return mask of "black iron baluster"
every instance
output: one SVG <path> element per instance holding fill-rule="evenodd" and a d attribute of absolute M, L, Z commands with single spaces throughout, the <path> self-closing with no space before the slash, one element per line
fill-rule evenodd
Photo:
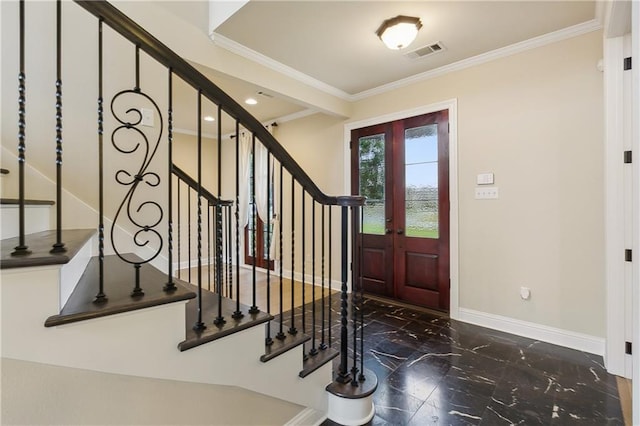
<path fill-rule="evenodd" d="M 65 244 L 62 241 L 62 138 L 62 62 L 62 4 L 61 0 L 56 0 L 56 80 L 55 84 L 56 88 L 56 175 L 56 241 L 50 251 L 52 253 L 61 253 L 66 252 Z"/>
<path fill-rule="evenodd" d="M 332 209 L 329 205 L 328 212 L 328 236 L 329 234 L 328 243 L 329 248 L 328 273 L 329 286 L 328 297 L 328 324 L 329 324 L 327 340 L 328 342 L 328 346 L 331 347 L 332 343 L 332 329 L 333 325 L 332 318 L 332 258 Z"/>
<path fill-rule="evenodd" d="M 240 190 L 239 173 L 239 150 L 240 140 L 239 123 L 236 119 L 235 133 L 236 149 L 236 169 L 235 167 L 236 175 L 235 177 L 236 181 L 236 190 L 235 199 L 236 205 L 235 216 L 236 238 L 236 245 L 235 249 L 236 255 L 236 310 L 232 315 L 233 319 L 238 319 L 244 316 L 240 309 L 240 246 L 239 203 L 239 194 Z"/>
<path fill-rule="evenodd" d="M 252 265 L 252 305 L 249 310 L 249 314 L 256 314 L 260 311 L 256 304 L 256 283 L 257 277 L 256 273 L 257 253 L 256 241 L 257 225 L 256 185 L 255 148 L 256 136 L 252 133 L 251 160 L 251 180 L 252 178 L 251 186 L 252 190 L 251 194 L 252 214 L 252 230 L 251 234 L 252 242 L 252 256 L 253 260 Z"/>
<path fill-rule="evenodd" d="M 217 112 L 217 140 L 218 144 L 217 149 L 217 189 L 218 203 L 215 210 L 216 214 L 216 241 L 215 248 L 216 276 L 217 280 L 215 284 L 218 295 L 218 312 L 217 316 L 214 320 L 214 325 L 219 325 L 227 323 L 222 314 L 222 296 L 224 285 L 222 278 L 222 231 L 222 207 L 219 203 L 221 199 L 222 185 L 221 179 L 222 159 L 222 147 L 221 143 L 222 139 L 222 132 L 221 128 L 222 124 L 221 112 L 222 112 L 220 105 L 218 105 Z M 228 240 L 230 240 L 230 232 Z"/>
<path fill-rule="evenodd" d="M 315 286 L 315 267 L 316 237 L 316 223 L 315 219 L 316 211 L 316 201 L 317 200 L 313 199 L 312 204 L 312 314 L 312 323 L 311 327 L 312 339 L 312 345 L 308 355 L 313 356 L 317 355 L 318 351 L 316 347 L 316 309 Z"/>
<path fill-rule="evenodd" d="M 101 303 L 106 302 L 108 298 L 104 292 L 104 177 L 104 171 L 103 138 L 104 129 L 103 125 L 104 121 L 103 94 L 103 20 L 99 18 L 98 25 L 98 163 L 99 191 L 99 216 L 98 233 L 99 287 L 98 292 L 94 299 L 94 303 Z"/>
<path fill-rule="evenodd" d="M 176 183 L 177 187 L 177 275 L 179 280 L 181 277 L 181 217 L 181 196 L 180 185 L 182 179 L 178 178 Z"/>
<path fill-rule="evenodd" d="M 360 373 L 357 379 L 361 382 L 366 380 L 364 373 L 364 312 L 363 308 L 364 298 L 364 292 L 362 267 L 364 260 L 362 240 L 364 233 L 363 229 L 364 207 L 360 206 L 359 209 L 360 214 L 359 217 L 360 240 L 357 246 L 359 262 L 359 267 L 357 268 L 358 274 L 358 281 L 360 288 L 359 308 L 360 316 Z"/>
<path fill-rule="evenodd" d="M 351 382 L 351 378 L 348 371 L 348 332 L 347 328 L 348 306 L 347 296 L 348 258 L 347 254 L 348 246 L 348 207 L 342 205 L 341 212 L 341 300 L 341 328 L 340 351 L 340 362 L 338 374 L 336 381 L 343 383 Z"/>
<path fill-rule="evenodd" d="M 354 268 L 352 268 L 352 296 L 351 300 L 352 320 L 353 329 L 352 333 L 353 353 L 353 365 L 351 370 L 352 376 L 351 386 L 357 387 L 358 385 L 357 377 L 358 371 L 357 365 L 358 361 L 357 340 L 358 308 L 358 304 L 357 300 L 358 296 L 357 281 Z M 357 224 L 359 220 L 359 215 L 356 207 L 351 207 L 353 226 L 352 224 L 351 241 L 355 243 L 357 240 L 357 233 L 358 231 Z M 352 244 L 352 260 L 354 260 L 353 251 L 354 244 Z"/>
<path fill-rule="evenodd" d="M 267 206 L 268 204 L 266 221 L 267 237 L 267 268 L 266 275 L 267 311 L 270 315 L 271 311 L 271 292 L 270 288 L 271 280 L 270 268 L 271 260 L 271 251 L 272 232 L 271 227 L 272 205 L 271 199 L 272 197 L 271 164 L 271 153 L 269 150 L 267 153 Z M 267 321 L 267 335 L 265 343 L 268 346 L 273 344 L 273 340 L 271 336 L 271 321 Z"/>
<path fill-rule="evenodd" d="M 228 292 L 227 297 L 232 298 L 233 296 L 233 275 L 232 252 L 231 248 L 232 244 L 232 219 L 231 221 L 232 213 L 232 207 L 230 204 L 227 208 L 227 251 L 228 273 Z"/>
<path fill-rule="evenodd" d="M 211 291 L 211 271 L 212 267 L 211 254 L 211 211 L 212 205 L 208 200 L 207 203 L 207 261 L 207 277 L 208 291 Z M 213 208 L 215 209 L 215 205 Z M 215 233 L 215 226 L 214 231 Z M 219 289 L 216 290 L 219 291 Z"/>
<path fill-rule="evenodd" d="M 326 308 L 325 303 L 325 206 L 323 203 L 321 210 L 321 310 L 322 308 L 321 317 L 321 342 L 318 349 L 326 350 L 327 346 L 325 340 L 325 312 Z"/>
<path fill-rule="evenodd" d="M 302 260 L 302 310 L 301 314 L 302 332 L 306 334 L 306 313 L 305 315 L 306 307 L 306 279 L 305 275 L 306 271 L 306 236 L 305 201 L 306 195 L 304 187 L 301 186 L 301 212 L 302 218 L 301 222 L 302 232 L 301 238 L 302 244 L 302 254 L 301 252 Z M 306 353 L 304 356 L 306 357 Z"/>
<path fill-rule="evenodd" d="M 12 256 L 21 256 L 30 254 L 31 252 L 25 242 L 25 178 L 26 146 L 26 84 L 25 61 L 25 0 L 20 0 L 19 7 L 19 56 L 20 68 L 18 78 L 18 88 L 19 92 L 18 103 L 18 143 L 19 205 L 19 242 L 12 253 Z"/>
<path fill-rule="evenodd" d="M 283 289 L 284 291 L 283 282 L 283 242 L 282 240 L 283 228 L 283 165 L 284 164 L 280 163 L 279 197 L 279 236 L 279 258 L 280 262 L 279 269 L 279 282 L 280 286 L 279 297 L 279 314 L 280 318 L 279 325 L 279 331 L 276 336 L 277 339 L 284 340 L 286 336 L 283 330 Z"/>
<path fill-rule="evenodd" d="M 202 92 L 198 89 L 197 108 L 197 192 L 197 276 L 197 298 L 198 296 L 197 320 L 193 327 L 194 330 L 199 331 L 203 330 L 207 327 L 202 320 L 202 234 L 202 211 L 201 207 L 202 201 L 202 127 L 201 107 L 202 101 Z"/>
<path fill-rule="evenodd" d="M 295 326 L 295 253 L 295 180 L 293 176 L 291 176 L 291 324 L 288 332 L 293 335 L 297 334 L 297 330 Z"/>
<path fill-rule="evenodd" d="M 188 260 L 187 258 L 188 274 L 188 282 L 190 283 L 192 282 L 191 278 L 191 271 L 192 267 L 191 262 L 191 207 L 192 202 L 191 199 L 192 188 L 187 185 L 187 189 L 186 187 L 188 197 L 187 198 L 187 239 L 188 237 L 187 245 L 188 255 L 187 253 Z"/>
<path fill-rule="evenodd" d="M 168 209 L 168 263 L 167 282 L 163 288 L 165 292 L 174 292 L 177 288 L 174 282 L 173 273 L 173 180 L 172 178 L 173 164 L 173 92 L 172 77 L 173 73 L 172 68 L 169 68 L 168 73 L 168 198 L 169 202 Z"/>

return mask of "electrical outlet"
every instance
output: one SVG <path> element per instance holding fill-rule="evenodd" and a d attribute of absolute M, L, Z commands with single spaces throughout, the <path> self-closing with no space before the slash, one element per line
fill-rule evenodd
<path fill-rule="evenodd" d="M 481 187 L 475 188 L 475 199 L 498 199 L 499 197 L 498 187 L 493 186 L 491 187 Z"/>
<path fill-rule="evenodd" d="M 142 118 L 141 125 L 149 127 L 153 127 L 154 125 L 154 113 L 152 109 L 142 108 L 141 109 Z"/>

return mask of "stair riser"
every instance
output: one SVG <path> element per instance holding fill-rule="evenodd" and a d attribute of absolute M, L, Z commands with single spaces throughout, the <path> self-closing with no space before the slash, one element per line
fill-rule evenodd
<path fill-rule="evenodd" d="M 59 310 L 61 310 L 65 305 L 76 286 L 80 278 L 84 272 L 89 261 L 93 255 L 93 248 L 96 243 L 96 235 L 88 241 L 70 262 L 62 266 L 60 270 L 59 289 L 60 301 Z"/>
<path fill-rule="evenodd" d="M 184 323 L 185 301 L 47 329 L 42 325 L 49 315 L 58 311 L 58 291 L 55 285 L 59 272 L 56 268 L 33 268 L 29 272 L 3 271 L 0 287 L 2 294 L 2 323 L 14 325 L 2 329 L 2 357 L 11 358 L 113 373 L 205 383 L 233 385 L 243 387 L 326 412 L 327 396 L 324 387 L 331 379 L 330 363 L 305 379 L 297 378 L 302 366 L 302 346 L 268 363 L 260 363 L 259 358 L 264 351 L 264 328 L 260 325 L 184 352 L 177 350 L 177 343 L 185 339 Z"/>
<path fill-rule="evenodd" d="M 25 234 L 35 233 L 51 229 L 51 211 L 50 206 L 25 206 Z M 9 206 L 2 206 L 0 213 L 1 217 L 0 224 L 0 239 L 5 239 L 19 236 L 19 210 L 17 206 L 11 205 Z"/>

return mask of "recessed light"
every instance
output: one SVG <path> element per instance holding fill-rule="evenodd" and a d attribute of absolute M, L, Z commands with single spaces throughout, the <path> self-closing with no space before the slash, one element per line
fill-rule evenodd
<path fill-rule="evenodd" d="M 216 119 L 212 116 L 208 115 L 204 117 L 204 120 L 210 122 L 216 121 L 214 120 Z"/>
<path fill-rule="evenodd" d="M 252 98 L 247 98 L 245 101 L 246 104 L 251 105 L 256 105 L 258 103 L 256 99 Z"/>

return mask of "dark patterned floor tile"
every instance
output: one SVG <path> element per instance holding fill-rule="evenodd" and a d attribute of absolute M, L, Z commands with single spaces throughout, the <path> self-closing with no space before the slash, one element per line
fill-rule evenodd
<path fill-rule="evenodd" d="M 386 384 L 382 384 L 374 394 L 373 398 L 376 412 L 376 416 L 394 425 L 406 425 L 423 403 L 423 400 L 413 397 L 391 387 Z"/>

